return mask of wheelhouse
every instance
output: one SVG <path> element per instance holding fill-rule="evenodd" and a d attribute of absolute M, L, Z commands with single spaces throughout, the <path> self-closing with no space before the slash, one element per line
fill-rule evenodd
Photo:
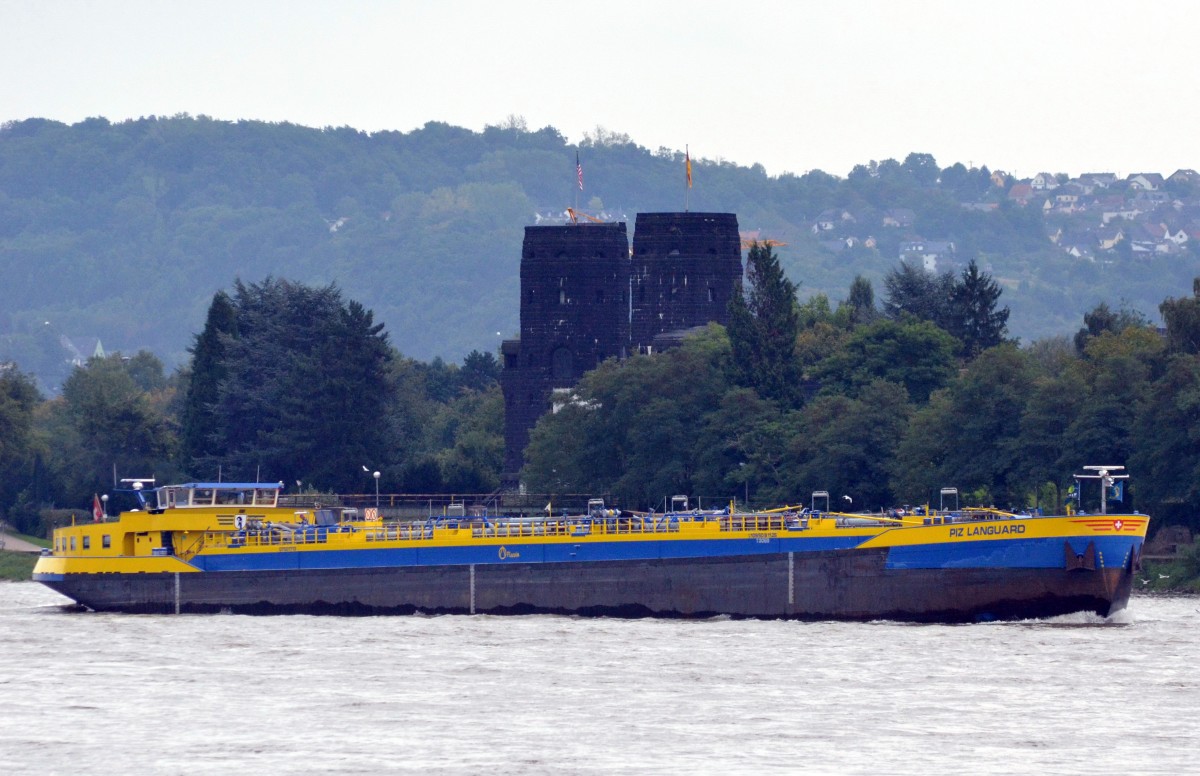
<path fill-rule="evenodd" d="M 150 507 L 157 510 L 198 508 L 220 506 L 235 506 L 270 508 L 277 507 L 282 483 L 186 483 L 184 484 L 163 486 L 156 489 L 154 494 L 157 500 Z"/>

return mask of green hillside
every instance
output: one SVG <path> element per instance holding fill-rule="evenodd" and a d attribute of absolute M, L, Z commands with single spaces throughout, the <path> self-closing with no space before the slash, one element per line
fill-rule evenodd
<path fill-rule="evenodd" d="M 37 118 L 0 126 L 0 359 L 13 359 L 53 392 L 67 375 L 60 338 L 98 338 L 107 351 L 153 350 L 169 367 L 183 363 L 215 290 L 274 276 L 311 284 L 334 283 L 375 313 L 402 354 L 426 360 L 439 356 L 455 361 L 471 350 L 492 351 L 517 330 L 518 270 L 523 226 L 575 204 L 607 218 L 633 219 L 635 212 L 683 209 L 683 154 L 640 147 L 627 137 L 599 130 L 576 148 L 551 127 L 529 132 L 519 121 L 477 132 L 433 122 L 416 131 L 365 133 L 346 127 L 318 129 L 250 121 L 226 122 L 184 115 L 116 123 L 98 117 L 71 126 Z M 857 273 L 878 283 L 911 239 L 953 242 L 954 254 L 942 256 L 937 269 L 960 267 L 974 257 L 1004 285 L 1012 333 L 1024 340 L 1078 330 L 1084 312 L 1100 301 L 1121 302 L 1154 318 L 1158 302 L 1187 288 L 1200 267 L 1195 251 L 1137 263 L 1118 254 L 1112 262 L 1073 258 L 1048 240 L 1046 221 L 1036 204 L 1014 205 L 985 168 L 941 167 L 927 154 L 911 154 L 906 160 L 864 164 L 844 179 L 819 172 L 771 177 L 761 168 L 695 159 L 690 209 L 737 212 L 742 229 L 789 244 L 779 253 L 802 298 L 820 292 L 840 300 Z M 912 212 L 911 224 L 884 225 L 895 208 Z M 575 151 L 584 165 L 585 191 L 576 190 Z M 836 221 L 831 230 L 815 228 L 823 215 Z"/>

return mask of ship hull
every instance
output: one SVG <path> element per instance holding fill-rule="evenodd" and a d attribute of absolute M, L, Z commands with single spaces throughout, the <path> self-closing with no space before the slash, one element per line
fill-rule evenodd
<path fill-rule="evenodd" d="M 890 620 L 951 623 L 1050 617 L 1075 612 L 1093 612 L 1105 617 L 1124 607 L 1129 597 L 1135 560 L 1131 553 L 1122 566 L 1090 568 L 896 568 L 885 548 L 805 553 L 794 552 L 693 558 L 663 558 L 552 563 L 522 563 L 214 571 L 195 573 L 77 574 L 40 575 L 43 583 L 92 610 L 144 613 L 346 614 L 449 613 L 508 614 L 547 613 L 593 616 L 702 618 L 714 616 L 816 620 Z"/>

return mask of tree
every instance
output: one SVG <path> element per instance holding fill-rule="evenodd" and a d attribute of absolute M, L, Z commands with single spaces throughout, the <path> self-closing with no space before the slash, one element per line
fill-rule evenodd
<path fill-rule="evenodd" d="M 850 326 L 857 326 L 871 323 L 880 315 L 875 305 L 874 292 L 871 282 L 860 274 L 856 276 L 850 287 L 849 294 L 846 304 L 850 311 Z"/>
<path fill-rule="evenodd" d="M 915 264 L 902 263 L 885 276 L 886 294 L 882 310 L 889 319 L 899 320 L 906 314 L 921 320 L 930 321 L 944 329 L 948 328 L 947 323 L 950 319 L 951 302 L 954 288 L 954 276 L 950 273 L 934 274 Z"/>
<path fill-rule="evenodd" d="M 1067 468 L 1097 463 L 1126 464 L 1133 452 L 1133 428 L 1137 409 L 1149 389 L 1151 376 L 1158 367 L 1165 345 L 1156 331 L 1145 327 L 1129 327 L 1118 333 L 1106 332 L 1089 341 L 1082 364 L 1085 388 L 1078 411 L 1064 436 L 1064 452 L 1059 466 Z"/>
<path fill-rule="evenodd" d="M 450 438 L 439 453 L 440 474 L 443 488 L 452 492 L 491 492 L 499 486 L 504 454 L 504 400 L 498 384 L 494 384 L 485 391 L 468 391 L 445 407 L 435 420 L 448 426 L 443 433 Z"/>
<path fill-rule="evenodd" d="M 1172 357 L 1164 374 L 1149 387 L 1144 401 L 1139 407 L 1133 426 L 1133 453 L 1130 459 L 1130 469 L 1137 474 L 1137 492 L 1157 518 L 1187 521 L 1194 531 L 1200 528 L 1200 467 L 1200 357 L 1188 353 Z"/>
<path fill-rule="evenodd" d="M 58 483 L 58 501 L 65 504 L 86 504 L 97 489 L 112 481 L 114 468 L 120 476 L 172 478 L 178 474 L 171 462 L 175 455 L 177 439 L 168 420 L 150 393 L 140 388 L 129 369 L 129 363 L 119 353 L 103 358 L 93 358 L 84 366 L 75 368 L 64 385 L 61 400 L 49 407 L 44 433 L 55 439 L 55 445 L 48 450 L 50 466 Z"/>
<path fill-rule="evenodd" d="M 1009 314 L 1009 308 L 995 309 L 1001 293 L 999 285 L 987 274 L 981 272 L 973 259 L 957 280 L 951 272 L 935 274 L 913 264 L 903 263 L 885 277 L 887 294 L 883 313 L 893 320 L 900 320 L 906 315 L 931 322 L 960 340 L 961 353 L 968 361 L 984 350 L 1004 342 Z"/>
<path fill-rule="evenodd" d="M 27 531 L 31 527 L 17 517 L 15 507 L 32 482 L 39 447 L 34 434 L 34 413 L 41 400 L 33 377 L 22 373 L 9 364 L 2 364 L 0 368 L 0 519 L 7 519 Z"/>
<path fill-rule="evenodd" d="M 1168 347 L 1173 352 L 1195 354 L 1200 353 L 1200 276 L 1193 280 L 1193 298 L 1170 298 L 1164 301 L 1159 308 L 1167 328 Z"/>
<path fill-rule="evenodd" d="M 797 407 L 802 401 L 800 363 L 796 357 L 795 348 L 799 325 L 796 297 L 797 286 L 786 277 L 778 259 L 770 246 L 755 242 L 748 251 L 746 275 L 749 286 L 748 294 L 737 288 L 730 303 L 730 319 L 728 331 L 735 377 L 738 384 L 755 389 L 760 396 L 777 402 L 783 407 Z"/>
<path fill-rule="evenodd" d="M 1069 431 L 1079 412 L 1086 393 L 1086 387 L 1081 368 L 1074 364 L 1060 371 L 1034 376 L 1028 399 L 1020 419 L 1020 470 L 1015 476 L 1025 489 L 1035 492 L 1047 483 L 1053 483 L 1057 493 L 1064 484 L 1070 483 L 1069 476 L 1077 466 L 1086 464 L 1068 461 Z M 1049 506 L 1058 507 L 1057 503 Z"/>
<path fill-rule="evenodd" d="M 865 387 L 879 380 L 904 385 L 913 402 L 924 405 L 931 392 L 946 384 L 953 376 L 955 367 L 954 359 L 955 339 L 928 321 L 907 320 L 901 323 L 882 319 L 872 324 L 857 328 L 836 351 L 813 368 L 812 374 L 822 382 L 822 393 L 843 393 L 856 398 Z"/>
<path fill-rule="evenodd" d="M 989 275 L 980 272 L 975 260 L 971 260 L 952 289 L 951 293 L 948 331 L 961 341 L 963 354 L 969 361 L 979 355 L 983 350 L 1000 344 L 1005 340 L 1007 323 L 1010 312 L 1008 308 L 995 309 L 1002 292 L 999 286 Z"/>
<path fill-rule="evenodd" d="M 499 362 L 493 354 L 472 350 L 464 359 L 463 366 L 460 373 L 462 387 L 476 391 L 485 391 L 499 382 L 500 370 Z"/>
<path fill-rule="evenodd" d="M 987 350 L 944 389 L 933 394 L 928 405 L 916 414 L 899 449 L 893 471 L 893 486 L 901 498 L 924 500 L 931 497 L 935 488 L 954 485 L 961 490 L 986 493 L 1008 505 L 1024 501 L 1024 479 L 1018 465 L 1021 453 L 1020 420 L 1030 388 L 1031 373 L 1022 354 L 1011 344 Z"/>
<path fill-rule="evenodd" d="M 711 413 L 731 410 L 721 401 L 730 388 L 728 377 L 730 342 L 721 327 L 713 325 L 699 334 L 688 337 L 679 348 L 651 356 L 638 355 L 623 362 L 609 360 L 584 375 L 571 396 L 556 412 L 543 415 L 531 433 L 522 477 L 531 490 L 555 493 L 606 493 L 614 495 L 625 505 L 653 506 L 674 493 L 704 494 L 725 489 L 727 471 L 720 468 L 745 459 L 741 450 L 730 450 L 713 425 Z M 761 401 L 776 416 L 779 409 Z"/>
<path fill-rule="evenodd" d="M 228 373 L 225 362 L 226 354 L 226 341 L 237 336 L 236 312 L 231 299 L 224 291 L 218 291 L 211 302 L 203 331 L 196 338 L 190 352 L 192 356 L 188 390 L 185 397 L 181 422 L 181 452 L 183 467 L 188 468 L 193 462 L 206 456 L 219 456 L 222 451 L 214 446 L 212 440 L 215 429 L 214 409 L 218 401 L 220 385 Z"/>
<path fill-rule="evenodd" d="M 792 497 L 815 490 L 828 490 L 836 500 L 845 495 L 851 496 L 854 509 L 880 509 L 894 504 L 889 475 L 896 450 L 907 428 L 912 409 L 902 385 L 877 380 L 864 387 L 857 399 L 840 396 L 821 396 L 805 407 L 800 432 L 792 437 L 785 468 L 794 471 Z"/>
<path fill-rule="evenodd" d="M 926 188 L 931 188 L 937 184 L 940 172 L 935 159 L 931 154 L 914 152 L 907 155 L 901 169 L 909 174 L 917 185 Z"/>
<path fill-rule="evenodd" d="M 231 477 L 300 480 L 318 487 L 351 491 L 361 488 L 361 466 L 379 467 L 386 456 L 389 346 L 382 325 L 374 323 L 373 314 L 356 301 L 344 302 L 336 285 L 317 288 L 270 278 L 258 284 L 237 283 L 232 301 L 236 317 L 236 337 L 222 337 L 225 354 L 219 365 L 224 371 L 212 411 L 212 451 L 202 462 L 215 476 L 218 465 Z"/>
<path fill-rule="evenodd" d="M 1115 312 L 1110 309 L 1107 303 L 1102 302 L 1083 315 L 1084 325 L 1074 336 L 1074 344 L 1078 354 L 1083 355 L 1089 342 L 1094 338 L 1105 332 L 1119 333 L 1130 326 L 1147 326 L 1146 318 L 1138 312 L 1124 307 Z"/>

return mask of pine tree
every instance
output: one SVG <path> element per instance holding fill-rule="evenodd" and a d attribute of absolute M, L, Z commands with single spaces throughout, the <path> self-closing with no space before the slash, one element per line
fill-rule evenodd
<path fill-rule="evenodd" d="M 235 309 L 229 296 L 222 291 L 217 291 L 210 306 L 203 331 L 198 335 L 191 350 L 192 358 L 190 381 L 184 404 L 181 433 L 181 450 L 184 468 L 189 468 L 204 456 L 220 454 L 220 450 L 214 448 L 211 438 L 214 430 L 213 409 L 217 402 L 220 383 L 227 374 L 225 363 L 226 346 L 223 338 L 236 337 L 237 326 Z"/>
<path fill-rule="evenodd" d="M 748 251 L 746 276 L 749 286 L 748 295 L 739 286 L 730 303 L 730 321 L 728 329 L 731 344 L 735 379 L 741 385 L 754 389 L 760 397 L 775 401 L 785 408 L 797 407 L 802 403 L 801 366 L 795 354 L 795 345 L 799 329 L 799 316 L 796 299 L 797 286 L 787 278 L 778 259 L 770 247 L 756 242 Z"/>
<path fill-rule="evenodd" d="M 869 280 L 861 275 L 856 276 L 850 287 L 849 294 L 846 304 L 850 312 L 850 322 L 852 327 L 871 323 L 878 318 L 879 313 L 875 306 L 873 286 Z"/>
<path fill-rule="evenodd" d="M 361 467 L 383 467 L 387 440 L 388 368 L 392 353 L 382 326 L 358 301 L 344 302 L 336 285 L 314 288 L 289 281 L 269 278 L 258 284 L 237 283 L 230 305 L 236 336 L 217 335 L 215 349 L 203 333 L 196 348 L 194 372 L 202 376 L 189 393 L 189 404 L 205 423 L 195 431 L 204 452 L 195 459 L 214 472 L 219 464 L 230 477 L 296 480 L 335 490 L 352 491 L 362 487 Z M 201 400 L 215 384 L 215 398 L 207 402 Z M 213 356 L 212 365 L 199 362 L 201 355 Z"/>
<path fill-rule="evenodd" d="M 1005 342 L 1006 326 L 1010 312 L 1008 307 L 997 309 L 997 304 L 1002 292 L 995 280 L 985 273 L 980 272 L 976 262 L 972 260 L 954 285 L 951 293 L 948 331 L 962 342 L 964 357 L 969 360 L 979 355 L 982 351 Z"/>
<path fill-rule="evenodd" d="M 899 321 L 907 314 L 922 320 L 930 321 L 941 328 L 948 329 L 954 281 L 953 275 L 948 272 L 940 275 L 926 271 L 923 267 L 902 262 L 899 267 L 885 275 L 886 295 L 883 306 L 884 314 L 890 319 Z"/>

